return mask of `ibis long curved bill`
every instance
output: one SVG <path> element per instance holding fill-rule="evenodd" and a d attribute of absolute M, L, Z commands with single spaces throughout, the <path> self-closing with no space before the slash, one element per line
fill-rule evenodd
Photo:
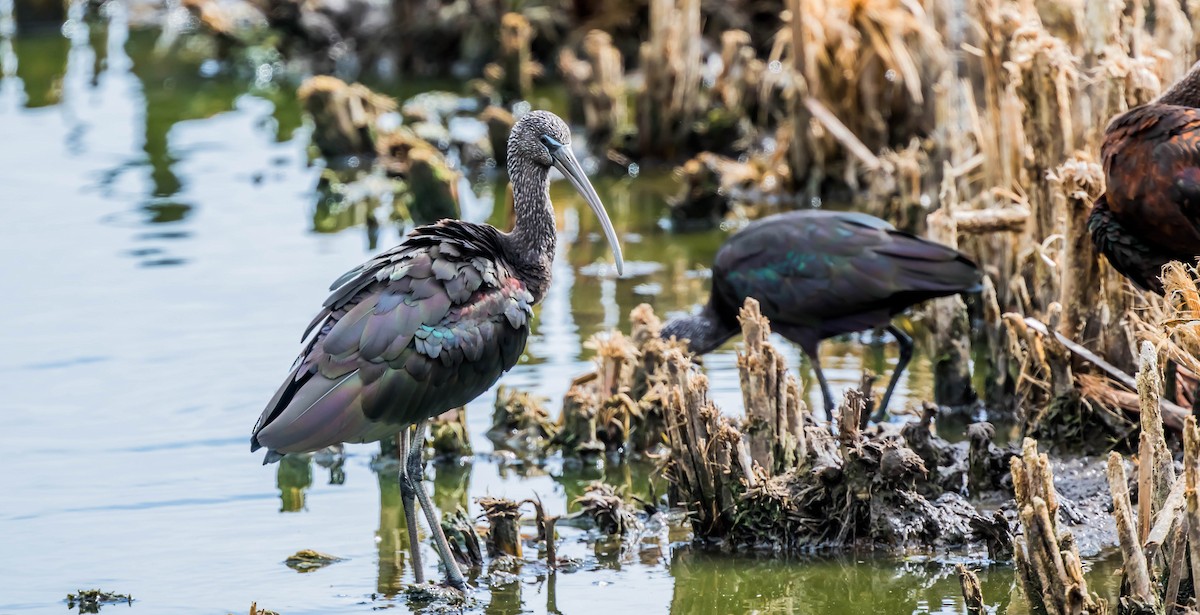
<path fill-rule="evenodd" d="M 616 269 L 619 276 L 623 274 L 623 257 L 620 245 L 614 228 L 605 208 L 578 161 L 569 147 L 563 146 L 552 152 L 553 164 L 570 182 L 586 201 L 600 221 L 607 241 L 614 255 Z"/>

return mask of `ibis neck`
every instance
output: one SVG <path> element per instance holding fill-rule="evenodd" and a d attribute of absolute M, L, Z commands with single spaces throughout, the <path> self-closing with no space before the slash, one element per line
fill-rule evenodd
<path fill-rule="evenodd" d="M 665 325 L 660 334 L 662 338 L 667 339 L 674 337 L 681 340 L 687 339 L 690 352 L 698 355 L 702 355 L 712 351 L 719 347 L 727 340 L 737 333 L 736 327 L 724 321 L 713 309 L 711 305 L 706 305 L 704 309 L 698 314 L 672 320 Z"/>
<path fill-rule="evenodd" d="M 515 220 L 513 230 L 508 234 L 510 258 L 536 301 L 540 301 L 549 285 L 551 268 L 556 246 L 556 226 L 554 212 L 549 195 L 549 169 L 520 156 L 510 156 L 508 162 L 510 180 L 513 191 Z"/>
<path fill-rule="evenodd" d="M 1173 105 L 1187 107 L 1200 108 L 1200 61 L 1191 67 L 1186 75 L 1173 85 L 1154 102 L 1161 104 Z"/>

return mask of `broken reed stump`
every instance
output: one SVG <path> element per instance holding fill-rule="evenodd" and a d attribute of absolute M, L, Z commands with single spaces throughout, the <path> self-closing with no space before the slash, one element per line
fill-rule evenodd
<path fill-rule="evenodd" d="M 1014 541 L 1014 559 L 1022 586 L 1031 605 L 1051 615 L 1082 613 L 1097 615 L 1107 612 L 1107 604 L 1089 591 L 1083 573 L 1080 556 L 1071 532 L 1058 530 L 1058 497 L 1054 486 L 1052 469 L 1047 455 L 1038 453 L 1037 442 L 1030 438 L 1025 438 L 1021 455 L 1010 460 L 1013 488 L 1023 535 Z"/>
<path fill-rule="evenodd" d="M 698 540 L 727 538 L 737 521 L 738 498 L 746 486 L 754 486 L 757 481 L 748 452 L 739 432 L 708 398 L 707 378 L 694 369 L 691 360 L 677 347 L 665 352 L 664 361 L 668 388 L 665 398 L 667 440 L 669 444 L 669 456 L 664 472 L 669 482 L 668 493 L 671 502 L 683 504 L 688 510 L 693 531 Z"/>
<path fill-rule="evenodd" d="M 981 585 L 976 574 L 964 565 L 958 563 L 956 570 L 959 577 L 965 607 L 969 615 L 981 615 L 983 612 L 983 601 Z"/>
<path fill-rule="evenodd" d="M 1200 483 L 1200 431 L 1195 417 L 1188 417 L 1184 430 L 1184 468 L 1186 503 L 1186 521 L 1189 559 L 1191 566 L 1193 593 L 1200 593 L 1197 588 L 1200 587 L 1200 494 L 1196 491 Z"/>
<path fill-rule="evenodd" d="M 488 557 L 497 557 L 503 555 L 507 555 L 520 558 L 522 554 L 522 548 L 519 528 L 520 510 L 521 504 L 512 500 L 500 498 L 485 497 L 476 500 L 483 510 L 489 525 L 489 529 L 486 542 Z"/>
<path fill-rule="evenodd" d="M 683 346 L 678 342 L 662 340 L 658 335 L 662 324 L 648 305 L 641 304 L 631 312 L 631 335 L 627 337 L 619 331 L 595 334 L 584 346 L 596 352 L 594 359 L 596 370 L 576 379 L 564 397 L 563 409 L 554 441 L 568 456 L 587 457 L 605 452 L 619 454 L 651 454 L 662 445 L 664 428 L 663 399 L 665 392 L 664 351 Z"/>
<path fill-rule="evenodd" d="M 558 60 L 559 71 L 572 98 L 571 119 L 573 123 L 584 125 L 589 147 L 596 155 L 604 157 L 619 131 L 627 122 L 623 60 L 621 53 L 614 45 L 610 34 L 601 30 L 591 30 L 584 37 L 581 46 L 583 55 L 578 55 L 572 47 L 561 49 Z"/>
<path fill-rule="evenodd" d="M 474 524 L 460 505 L 453 513 L 445 513 L 441 521 L 441 526 L 450 547 L 451 554 L 459 565 L 465 568 L 472 569 L 481 567 L 483 563 L 483 557 L 478 532 Z"/>
<path fill-rule="evenodd" d="M 938 405 L 964 409 L 978 399 L 971 382 L 971 328 L 965 302 L 958 294 L 933 300 L 926 309 L 932 317 L 933 343 L 931 354 L 934 358 L 934 400 Z M 955 217 L 946 204 L 943 209 L 934 212 L 927 217 L 930 239 L 958 249 L 958 234 Z"/>
<path fill-rule="evenodd" d="M 505 102 L 510 102 L 528 99 L 532 91 L 532 83 L 534 78 L 541 75 L 542 67 L 532 57 L 531 47 L 534 31 L 528 19 L 520 13 L 511 12 L 505 14 L 501 19 L 499 34 L 500 45 L 498 62 L 487 65 L 483 71 L 487 79 Z"/>
<path fill-rule="evenodd" d="M 405 179 L 407 197 L 406 202 L 410 220 L 415 224 L 430 224 L 445 218 L 458 218 L 460 214 L 458 195 L 458 173 L 449 166 L 441 153 L 431 148 L 422 148 L 411 151 L 409 171 Z"/>
<path fill-rule="evenodd" d="M 545 450 L 550 440 L 558 433 L 559 427 L 550 417 L 545 405 L 548 399 L 501 385 L 498 389 L 492 417 L 492 425 L 486 435 L 498 446 L 508 450 L 531 453 Z"/>
<path fill-rule="evenodd" d="M 434 460 L 456 460 L 472 454 L 472 449 L 466 419 L 466 410 L 465 406 L 444 413 L 436 417 L 429 422 L 427 445 L 434 450 Z"/>
<path fill-rule="evenodd" d="M 1172 455 L 1167 445 L 1164 430 L 1164 410 L 1169 409 L 1162 401 L 1156 349 L 1148 341 L 1141 346 L 1139 371 L 1136 379 L 1141 425 L 1137 465 L 1138 504 L 1136 526 L 1122 455 L 1111 452 L 1108 459 L 1108 477 L 1123 563 L 1124 579 L 1118 612 L 1127 613 L 1174 612 L 1187 596 L 1180 596 L 1184 578 L 1192 572 L 1192 594 L 1200 567 L 1197 563 L 1200 552 L 1200 518 L 1197 514 L 1197 459 L 1200 454 L 1200 435 L 1193 415 L 1183 421 L 1184 476 L 1176 478 Z M 1185 566 L 1190 555 L 1191 567 Z"/>
<path fill-rule="evenodd" d="M 552 574 L 557 569 L 558 563 L 556 548 L 556 525 L 559 519 L 558 515 L 546 518 L 544 525 L 547 565 Z"/>
<path fill-rule="evenodd" d="M 351 156 L 372 156 L 375 152 L 375 122 L 380 114 L 396 110 L 396 102 L 391 98 L 376 93 L 360 83 L 349 84 L 332 76 L 318 75 L 305 80 L 298 89 L 297 95 L 306 113 L 312 118 L 314 126 L 312 141 L 324 158 L 332 164 Z"/>
<path fill-rule="evenodd" d="M 586 489 L 583 495 L 575 499 L 573 503 L 579 505 L 582 515 L 592 520 L 604 535 L 624 537 L 639 532 L 643 524 L 612 485 L 601 482 L 593 482 Z"/>
<path fill-rule="evenodd" d="M 807 457 L 807 446 L 804 430 L 802 395 L 796 378 L 788 368 L 784 357 L 768 341 L 771 331 L 769 321 L 762 315 L 758 301 L 748 297 L 739 312 L 738 319 L 741 325 L 744 347 L 737 354 L 737 363 L 746 416 L 741 430 L 748 436 L 751 458 L 772 475 L 797 465 L 799 460 Z"/>
<path fill-rule="evenodd" d="M 1144 541 L 1147 536 L 1150 518 L 1161 510 L 1175 481 L 1175 475 L 1173 458 L 1166 442 L 1163 420 L 1160 409 L 1161 385 L 1156 352 L 1152 344 L 1143 341 L 1140 354 L 1140 368 L 1136 379 L 1139 398 L 1141 429 L 1139 448 L 1139 524 L 1142 528 L 1141 535 Z M 1141 511 L 1147 511 L 1146 521 L 1142 523 Z M 1141 480 L 1143 473 L 1146 477 L 1145 492 Z M 1152 494 L 1152 498 L 1143 498 L 1142 494 Z"/>
<path fill-rule="evenodd" d="M 1121 596 L 1122 612 L 1155 612 L 1157 600 L 1151 586 L 1147 562 L 1138 540 L 1133 518 L 1133 510 L 1129 495 L 1127 479 L 1123 462 L 1119 453 L 1111 452 L 1108 458 L 1107 472 L 1109 485 L 1113 500 L 1113 513 L 1116 523 L 1119 543 L 1124 563 L 1123 570 L 1127 593 Z"/>

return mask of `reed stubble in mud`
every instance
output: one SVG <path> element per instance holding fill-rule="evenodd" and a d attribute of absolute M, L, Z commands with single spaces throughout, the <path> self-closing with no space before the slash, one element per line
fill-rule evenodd
<path fill-rule="evenodd" d="M 1083 573 L 1080 555 L 1070 532 L 1060 531 L 1057 524 L 1059 503 L 1048 456 L 1038 452 L 1036 440 L 1025 438 L 1021 455 L 1010 458 L 1010 466 L 1018 516 L 1024 535 L 1015 540 L 1014 560 L 1027 598 L 1032 604 L 1052 615 L 1083 613 L 1098 615 L 1107 612 L 1107 604 L 1089 591 Z"/>
<path fill-rule="evenodd" d="M 753 299 L 748 299 L 741 311 L 742 334 L 747 343 L 738 360 L 746 412 L 744 422 L 724 417 L 707 398 L 707 381 L 678 349 L 669 349 L 665 356 L 667 378 L 666 413 L 669 453 L 666 471 L 670 500 L 688 508 L 694 535 L 705 542 L 789 550 L 868 544 L 882 548 L 961 544 L 972 539 L 971 521 L 979 515 L 962 497 L 941 487 L 944 463 L 961 466 L 956 472 L 960 486 L 965 459 L 959 459 L 948 444 L 931 435 L 928 422 L 897 438 L 894 431 L 860 428 L 866 405 L 865 395 L 851 389 L 838 415 L 838 436 L 831 435 L 828 426 L 818 426 L 799 401 L 799 388 L 783 359 L 767 340 L 770 328 Z M 905 443 L 908 438 L 933 461 L 929 468 L 921 455 Z"/>

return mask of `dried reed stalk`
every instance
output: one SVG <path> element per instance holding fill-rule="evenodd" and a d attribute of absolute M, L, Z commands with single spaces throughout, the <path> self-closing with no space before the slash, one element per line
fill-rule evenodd
<path fill-rule="evenodd" d="M 591 30 L 584 38 L 582 44 L 582 57 L 570 48 L 564 48 L 559 55 L 559 70 L 573 99 L 573 108 L 577 107 L 582 116 L 571 118 L 584 125 L 589 144 L 594 152 L 601 154 L 605 153 L 620 129 L 627 124 L 623 59 L 619 50 L 614 46 L 611 35 L 601 30 Z"/>
<path fill-rule="evenodd" d="M 1200 431 L 1195 417 L 1188 417 L 1184 430 L 1184 464 L 1186 511 L 1186 526 L 1188 538 L 1188 545 L 1194 592 L 1199 591 L 1194 588 L 1200 576 L 1200 494 L 1197 490 L 1200 483 Z"/>
<path fill-rule="evenodd" d="M 486 544 L 489 557 L 497 557 L 503 555 L 521 558 L 522 550 L 519 527 L 520 511 L 521 504 L 511 500 L 500 498 L 485 497 L 476 500 L 483 510 L 488 521 L 489 527 Z"/>
<path fill-rule="evenodd" d="M 1171 452 L 1166 443 L 1161 407 L 1161 386 L 1156 353 L 1150 342 L 1144 342 L 1141 349 L 1141 366 L 1137 376 L 1137 385 L 1139 396 L 1142 433 L 1149 448 L 1139 450 L 1141 461 L 1153 469 L 1152 488 L 1153 514 L 1157 514 L 1161 509 L 1175 481 L 1174 465 Z M 1139 502 L 1143 499 L 1139 496 Z"/>
<path fill-rule="evenodd" d="M 807 456 L 807 446 L 803 425 L 801 393 L 796 379 L 789 369 L 784 358 L 769 342 L 770 324 L 761 313 L 758 301 L 748 297 L 739 314 L 745 348 L 736 355 L 746 416 L 742 431 L 748 436 L 750 457 L 770 475 L 785 471 Z"/>
<path fill-rule="evenodd" d="M 1036 440 L 1025 438 L 1021 455 L 1009 459 L 1014 491 L 1024 538 L 1016 540 L 1014 558 L 1027 598 L 1035 605 L 1054 615 L 1065 615 L 1069 613 L 1084 613 L 1095 615 L 1106 612 L 1106 604 L 1088 590 L 1074 538 L 1067 532 L 1059 533 L 1057 526 L 1058 497 L 1053 483 L 1053 476 L 1048 457 L 1038 453 Z"/>
<path fill-rule="evenodd" d="M 1108 457 L 1107 473 L 1109 485 L 1113 500 L 1113 514 L 1116 522 L 1119 541 L 1124 563 L 1123 569 L 1129 586 L 1129 598 L 1146 609 L 1154 609 L 1157 599 L 1151 588 L 1149 573 L 1146 557 L 1137 540 L 1124 466 L 1120 454 L 1113 452 Z"/>
<path fill-rule="evenodd" d="M 500 22 L 499 35 L 500 44 L 498 62 L 485 68 L 485 73 L 497 91 L 505 101 L 526 100 L 531 93 L 533 78 L 541 73 L 541 67 L 532 58 L 531 48 L 534 32 L 529 20 L 523 14 L 511 12 L 503 15 Z"/>
<path fill-rule="evenodd" d="M 752 486 L 755 482 L 749 454 L 738 431 L 707 398 L 707 378 L 693 370 L 691 361 L 678 349 L 669 349 L 664 356 L 668 388 L 665 401 L 667 438 L 670 449 L 670 460 L 665 471 L 671 486 L 672 501 L 682 504 L 688 509 L 694 531 L 699 538 L 726 537 L 735 524 L 736 504 L 743 479 Z"/>
<path fill-rule="evenodd" d="M 978 615 L 984 612 L 982 591 L 978 576 L 964 565 L 959 564 L 956 568 L 960 583 L 966 609 L 969 615 Z"/>
<path fill-rule="evenodd" d="M 701 94 L 701 21 L 700 0 L 649 0 L 649 39 L 641 45 L 639 55 L 644 82 L 637 94 L 638 149 L 642 156 L 670 159 L 675 156 L 678 145 L 684 142 L 693 122 L 704 110 L 705 102 Z"/>

